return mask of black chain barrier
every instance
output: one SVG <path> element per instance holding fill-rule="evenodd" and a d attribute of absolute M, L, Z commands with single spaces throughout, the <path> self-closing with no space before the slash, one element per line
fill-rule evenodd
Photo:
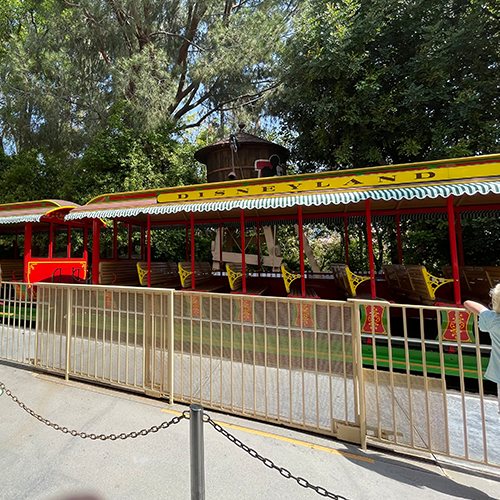
<path fill-rule="evenodd" d="M 189 419 L 189 411 L 184 411 L 181 415 L 173 417 L 170 421 L 166 421 L 157 426 L 135 432 L 117 434 L 91 434 L 69 429 L 54 423 L 36 413 L 22 402 L 6 387 L 4 383 L 0 382 L 0 396 L 4 393 L 8 396 L 25 411 L 32 416 L 46 425 L 65 434 L 84 439 L 88 438 L 92 440 L 112 440 L 134 438 L 154 433 L 178 423 L 184 419 Z M 277 470 L 281 475 L 287 479 L 293 479 L 302 487 L 311 489 L 321 496 L 337 500 L 349 500 L 345 497 L 333 493 L 320 486 L 313 485 L 305 479 L 299 476 L 295 476 L 288 470 L 282 467 L 277 466 L 273 461 L 261 455 L 256 451 L 245 444 L 228 432 L 221 426 L 212 420 L 210 416 L 204 412 L 203 416 L 204 422 L 209 423 L 214 429 L 252 457 L 257 459 L 263 463 L 268 468 Z"/>
<path fill-rule="evenodd" d="M 8 396 L 25 411 L 30 415 L 46 425 L 65 434 L 69 434 L 75 437 L 79 437 L 83 439 L 100 440 L 104 441 L 109 440 L 114 441 L 118 439 L 123 440 L 129 438 L 135 438 L 141 436 L 145 436 L 151 433 L 155 433 L 162 429 L 166 429 L 172 425 L 176 424 L 189 416 L 189 412 L 185 411 L 181 415 L 173 417 L 170 421 L 166 421 L 157 426 L 153 426 L 148 429 L 143 429 L 137 432 L 123 433 L 117 435 L 112 433 L 108 435 L 79 432 L 75 430 L 71 430 L 66 427 L 53 423 L 39 415 L 29 408 L 8 390 L 4 384 L 0 381 L 0 396 L 4 393 Z"/>
<path fill-rule="evenodd" d="M 321 496 L 337 500 L 348 500 L 346 497 L 339 495 L 333 493 L 320 486 L 315 486 L 305 479 L 299 476 L 295 476 L 288 470 L 282 467 L 277 466 L 273 461 L 268 458 L 265 458 L 253 449 L 246 445 L 227 431 L 220 425 L 215 422 L 205 412 L 204 417 L 204 421 L 208 423 L 216 430 L 241 449 L 246 452 L 252 457 L 262 462 L 268 468 L 277 470 L 281 475 L 287 479 L 294 479 L 301 487 L 312 489 Z"/>

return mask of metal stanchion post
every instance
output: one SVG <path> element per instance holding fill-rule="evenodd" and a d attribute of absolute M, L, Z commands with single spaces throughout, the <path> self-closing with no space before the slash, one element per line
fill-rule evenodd
<path fill-rule="evenodd" d="M 191 473 L 191 500 L 205 500 L 204 459 L 204 445 L 203 422 L 203 407 L 197 403 L 190 405 L 190 451 Z"/>

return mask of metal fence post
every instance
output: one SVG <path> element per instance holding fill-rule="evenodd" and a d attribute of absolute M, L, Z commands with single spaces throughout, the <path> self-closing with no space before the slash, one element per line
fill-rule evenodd
<path fill-rule="evenodd" d="M 167 332 L 168 363 L 168 378 L 167 380 L 169 396 L 169 402 L 171 405 L 174 404 L 174 325 L 174 290 L 170 290 L 168 294 L 168 305 Z"/>
<path fill-rule="evenodd" d="M 360 302 L 356 300 L 349 300 L 353 305 L 352 337 L 353 360 L 355 376 L 357 380 L 357 384 L 355 386 L 355 390 L 357 390 L 357 399 L 359 415 L 360 438 L 362 450 L 367 450 L 367 443 L 366 434 L 367 430 L 365 396 L 365 389 L 363 371 L 362 341 L 361 336 L 360 309 Z"/>
<path fill-rule="evenodd" d="M 40 325 L 39 320 L 39 311 L 43 306 L 39 305 L 39 307 L 34 307 L 35 313 L 35 329 L 34 352 L 34 363 L 35 367 L 38 363 L 39 351 L 39 345 L 38 347 Z M 39 304 L 43 304 L 45 299 L 45 289 L 38 287 L 37 298 Z M 4 287 L 4 298 L 5 296 L 6 290 Z M 9 292 L 9 298 L 10 296 L 10 290 Z M 39 296 L 42 295 L 42 298 Z"/>
<path fill-rule="evenodd" d="M 191 500 L 205 500 L 204 458 L 204 444 L 203 421 L 203 407 L 197 403 L 190 405 L 190 453 L 191 475 Z"/>
<path fill-rule="evenodd" d="M 67 341 L 66 350 L 66 367 L 65 380 L 69 380 L 70 363 L 71 349 L 71 337 L 72 315 L 72 290 L 69 286 L 67 289 L 67 328 L 66 343 Z"/>

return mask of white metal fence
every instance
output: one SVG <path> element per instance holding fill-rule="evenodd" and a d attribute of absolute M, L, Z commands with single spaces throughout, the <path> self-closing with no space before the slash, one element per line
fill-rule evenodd
<path fill-rule="evenodd" d="M 52 284 L 38 284 L 34 289 L 19 283 L 3 283 L 1 297 L 0 358 L 71 376 L 166 397 L 172 402 L 200 403 L 206 407 L 321 433 L 361 443 L 385 444 L 500 466 L 500 446 L 495 443 L 500 427 L 497 401 L 490 385 L 473 374 L 485 369 L 490 347 L 481 344 L 476 322 L 464 323 L 461 310 L 393 304 L 369 301 L 333 301 L 183 292 L 161 289 Z M 445 340 L 454 333 L 459 341 Z"/>

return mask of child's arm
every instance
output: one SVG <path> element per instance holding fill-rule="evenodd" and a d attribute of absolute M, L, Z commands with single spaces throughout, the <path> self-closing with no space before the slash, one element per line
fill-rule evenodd
<path fill-rule="evenodd" d="M 468 300 L 463 303 L 463 304 L 466 309 L 475 314 L 478 314 L 485 310 L 489 309 L 488 308 L 481 304 L 473 301 Z"/>

